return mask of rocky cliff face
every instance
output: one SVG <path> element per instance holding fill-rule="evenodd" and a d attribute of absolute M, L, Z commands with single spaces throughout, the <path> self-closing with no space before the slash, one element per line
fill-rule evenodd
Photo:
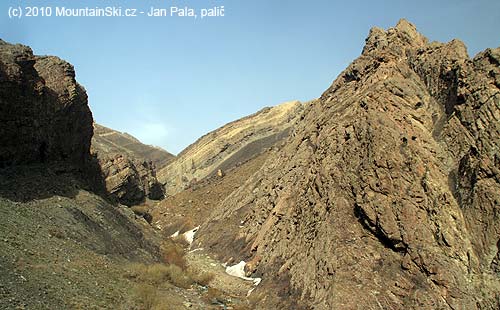
<path fill-rule="evenodd" d="M 85 90 L 76 82 L 74 69 L 70 64 L 56 57 L 45 57 L 34 56 L 30 48 L 20 45 L 12 45 L 0 40 L 0 133 L 0 167 L 31 163 L 58 161 L 67 161 L 81 165 L 89 159 L 90 140 L 92 135 L 92 116 L 87 103 L 87 96 Z"/>
<path fill-rule="evenodd" d="M 140 144 L 135 138 L 129 136 L 114 134 L 112 130 L 98 126 L 92 145 L 93 153 L 97 154 L 98 165 L 93 165 L 90 151 L 93 132 L 92 115 L 88 106 L 86 91 L 76 82 L 74 68 L 68 63 L 56 57 L 50 56 L 35 56 L 29 47 L 18 45 L 12 45 L 0 40 L 0 168 L 35 163 L 55 163 L 61 167 L 64 162 L 82 168 L 94 179 L 88 183 L 104 184 L 108 193 L 118 198 L 121 202 L 129 205 L 140 202 L 146 197 L 158 199 L 164 196 L 161 185 L 157 182 L 152 161 L 163 164 L 171 158 L 170 154 Z"/>
<path fill-rule="evenodd" d="M 114 196 L 122 203 L 128 205 L 138 204 L 143 201 L 146 197 L 152 199 L 159 199 L 163 198 L 163 188 L 156 178 L 156 167 L 155 163 L 163 164 L 173 158 L 171 154 L 158 148 L 142 144 L 135 138 L 127 134 L 121 133 L 94 123 L 94 135 L 92 139 L 92 152 L 96 157 L 99 163 L 107 192 Z"/>
<path fill-rule="evenodd" d="M 302 119 L 282 149 L 271 155 L 262 168 L 241 187 L 230 195 L 199 230 L 196 244 L 219 253 L 220 258 L 253 260 L 248 271 L 263 277 L 263 283 L 251 294 L 258 305 L 275 304 L 277 308 L 352 309 L 498 309 L 500 305 L 499 249 L 500 245 L 500 82 L 500 48 L 486 50 L 470 60 L 463 42 L 456 40 L 446 43 L 430 43 L 407 21 L 401 20 L 397 26 L 386 31 L 376 28 L 371 30 L 362 53 L 335 81 L 316 103 L 307 108 Z"/>
<path fill-rule="evenodd" d="M 202 137 L 179 154 L 173 162 L 158 172 L 158 178 L 165 186 L 167 193 L 172 195 L 179 192 L 185 188 L 192 182 L 197 181 L 214 174 L 220 169 L 224 171 L 229 169 L 256 156 L 266 149 L 271 147 L 277 142 L 288 136 L 290 128 L 302 111 L 304 107 L 299 101 L 294 101 L 282 104 L 272 108 L 266 108 L 254 114 L 228 124 Z"/>

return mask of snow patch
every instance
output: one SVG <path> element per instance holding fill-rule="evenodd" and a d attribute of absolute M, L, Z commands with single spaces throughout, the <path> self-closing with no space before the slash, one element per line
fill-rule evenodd
<path fill-rule="evenodd" d="M 251 288 L 253 289 L 250 289 L 247 293 L 246 297 L 249 297 L 254 290 L 256 288 Z"/>
<path fill-rule="evenodd" d="M 226 273 L 232 276 L 238 277 L 241 278 L 245 278 L 245 273 L 244 268 L 246 264 L 246 262 L 244 261 L 239 261 L 241 262 L 233 266 L 226 267 Z"/>
<path fill-rule="evenodd" d="M 256 278 L 246 277 L 245 275 L 245 271 L 244 269 L 246 265 L 246 261 L 239 261 L 241 262 L 237 264 L 232 266 L 226 267 L 226 273 L 232 276 L 234 276 L 243 279 L 243 280 L 252 281 L 254 284 L 256 286 L 260 284 L 262 280 L 261 278 Z M 252 293 L 250 291 L 248 294 Z"/>
<path fill-rule="evenodd" d="M 174 238 L 178 236 L 179 235 L 179 231 L 177 231 L 169 237 Z"/>
<path fill-rule="evenodd" d="M 198 226 L 194 228 L 193 229 L 186 232 L 183 235 L 186 241 L 191 245 L 194 240 L 194 237 L 196 233 L 200 227 L 201 226 Z"/>

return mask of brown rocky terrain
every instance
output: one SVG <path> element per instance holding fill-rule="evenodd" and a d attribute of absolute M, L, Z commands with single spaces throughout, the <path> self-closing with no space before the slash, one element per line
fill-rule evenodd
<path fill-rule="evenodd" d="M 163 237 L 131 209 L 118 203 L 115 198 L 125 202 L 152 194 L 154 184 L 158 184 L 155 178 L 153 161 L 161 159 L 154 150 L 140 150 L 141 146 L 135 141 L 135 145 L 128 144 L 107 129 L 99 128 L 93 142 L 91 155 L 92 116 L 88 107 L 86 91 L 76 83 L 73 66 L 56 57 L 34 56 L 30 48 L 20 45 L 13 45 L 0 41 L 0 145 L 0 309 L 188 309 L 218 309 L 222 308 L 247 309 L 245 295 L 254 284 L 226 275 L 223 267 L 208 258 L 195 252 L 187 255 L 181 246 Z M 218 280 L 210 283 L 217 273 Z M 100 191 L 107 185 L 108 192 Z M 151 156 L 149 160 L 139 156 Z"/>
<path fill-rule="evenodd" d="M 92 138 L 91 153 L 95 155 L 99 164 L 107 192 L 118 199 L 122 203 L 128 205 L 138 204 L 142 202 L 147 198 L 157 200 L 163 198 L 163 188 L 156 178 L 156 170 L 164 166 L 174 158 L 173 155 L 159 148 L 142 144 L 139 140 L 130 135 L 113 130 L 94 123 L 94 134 Z"/>
<path fill-rule="evenodd" d="M 74 69 L 70 64 L 56 57 L 48 56 L 34 56 L 30 48 L 22 45 L 11 45 L 0 40 L 0 132 L 0 167 L 37 162 L 68 161 L 80 166 L 89 160 L 89 150 L 92 133 L 92 116 L 87 103 L 87 96 L 85 90 L 76 82 Z"/>
<path fill-rule="evenodd" d="M 215 174 L 218 170 L 225 171 L 256 156 L 271 147 L 276 143 L 288 136 L 290 129 L 303 110 L 303 104 L 297 101 L 292 101 L 270 108 L 265 108 L 256 113 L 233 122 L 207 134 L 199 139 L 180 153 L 177 158 L 164 168 L 158 171 L 158 180 L 165 185 L 166 194 L 172 195 L 181 191 L 193 183 Z"/>
<path fill-rule="evenodd" d="M 176 232 L 183 233 L 196 227 L 203 223 L 210 215 L 216 206 L 217 206 L 228 196 L 234 191 L 244 184 L 246 180 L 259 170 L 269 155 L 270 151 L 267 151 L 225 172 L 223 177 L 215 176 L 209 177 L 188 188 L 174 195 L 166 197 L 153 208 L 150 211 L 152 218 L 152 224 L 156 227 L 161 229 L 163 233 L 169 236 Z"/>
<path fill-rule="evenodd" d="M 133 137 L 96 125 L 91 147 L 93 125 L 85 91 L 76 81 L 73 66 L 54 56 L 35 56 L 28 47 L 0 42 L 0 309 L 426 309 L 500 309 L 500 48 L 486 50 L 471 59 L 463 43 L 457 40 L 446 43 L 429 42 L 412 24 L 402 19 L 393 29 L 371 29 L 361 56 L 353 62 L 318 99 L 303 105 L 295 101 L 265 110 L 227 125 L 199 139 L 168 164 L 169 155 L 144 146 Z M 246 260 L 246 276 L 262 278 L 262 283 L 230 276 L 220 262 L 233 265 Z M 176 231 L 183 232 L 201 224 L 193 244 L 184 251 L 177 242 L 187 241 L 168 237 Z M 163 166 L 157 177 L 172 195 L 160 202 L 135 207 L 134 212 L 119 203 L 136 204 L 147 198 L 160 198 L 164 191 L 155 174 L 155 166 Z M 153 226 L 133 213 L 151 212 Z M 96 194 L 102 186 L 112 197 Z"/>
<path fill-rule="evenodd" d="M 129 264 L 134 261 L 153 262 L 157 260 L 156 238 L 146 222 L 136 220 L 132 211 L 127 207 L 114 206 L 98 196 L 81 188 L 85 186 L 71 174 L 52 173 L 45 168 L 31 166 L 22 173 L 18 170 L 1 171 L 0 181 L 0 309 L 117 309 L 127 302 L 133 304 L 134 283 L 124 279 Z"/>
<path fill-rule="evenodd" d="M 487 50 L 470 59 L 463 43 L 457 40 L 446 43 L 430 42 L 407 21 L 401 20 L 396 27 L 386 30 L 372 28 L 361 56 L 350 65 L 322 95 L 316 103 L 307 107 L 300 121 L 281 149 L 272 153 L 262 167 L 220 204 L 196 234 L 195 245 L 217 253 L 222 262 L 230 259 L 251 261 L 249 272 L 264 279 L 252 294 L 256 309 L 500 309 L 500 276 L 499 269 L 500 221 L 498 216 L 500 208 L 500 48 Z"/>
<path fill-rule="evenodd" d="M 103 309 L 114 303 L 122 302 L 134 285 L 123 281 L 123 264 L 129 260 L 154 261 L 158 255 L 155 235 L 142 219 L 136 220 L 134 213 L 127 208 L 113 205 L 89 190 L 99 189 L 99 169 L 95 166 L 89 150 L 92 136 L 92 116 L 88 106 L 86 92 L 76 81 L 73 66 L 58 58 L 50 56 L 34 56 L 30 48 L 20 45 L 13 45 L 0 41 L 0 228 L 1 243 L 0 250 L 0 309 Z"/>

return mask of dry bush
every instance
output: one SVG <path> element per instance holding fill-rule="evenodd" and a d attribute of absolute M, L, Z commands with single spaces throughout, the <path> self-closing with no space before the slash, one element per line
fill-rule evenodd
<path fill-rule="evenodd" d="M 131 279 L 136 280 L 140 282 L 146 282 L 152 284 L 158 284 L 169 280 L 169 272 L 168 267 L 163 264 L 157 264 L 147 265 L 138 263 L 135 263 L 127 265 L 126 270 L 125 277 Z"/>
<path fill-rule="evenodd" d="M 185 252 L 182 246 L 172 240 L 167 239 L 163 242 L 160 248 L 161 257 L 164 263 L 171 265 L 175 265 L 179 267 L 183 270 L 186 270 L 187 266 L 187 262 L 185 258 Z"/>
<path fill-rule="evenodd" d="M 186 308 L 182 305 L 183 298 L 176 295 L 172 295 L 171 293 L 162 292 L 153 286 L 148 284 L 138 284 L 134 289 L 134 294 L 135 299 L 130 301 L 133 303 L 127 305 L 126 309 L 137 309 L 138 305 L 140 309 L 153 310 L 182 310 Z"/>
<path fill-rule="evenodd" d="M 153 309 L 153 305 L 154 307 L 157 302 L 157 290 L 153 286 L 146 284 L 139 284 L 134 290 L 134 294 L 137 300 L 146 310 Z"/>
<path fill-rule="evenodd" d="M 169 238 L 176 244 L 180 245 L 184 249 L 189 247 L 190 245 L 189 243 L 183 235 L 179 235 L 177 236 Z"/>
<path fill-rule="evenodd" d="M 194 221 L 193 220 L 193 219 L 188 216 L 187 216 L 180 219 L 176 220 L 170 227 L 173 231 L 179 231 L 179 234 L 181 234 L 189 230 L 190 230 L 196 226 Z"/>
<path fill-rule="evenodd" d="M 176 265 L 167 265 L 158 263 L 150 265 L 138 264 L 129 264 L 125 277 L 136 280 L 138 282 L 157 285 L 167 282 L 169 282 L 174 285 L 181 288 L 189 288 L 193 284 L 193 280 L 188 272 L 183 270 L 182 268 Z"/>
<path fill-rule="evenodd" d="M 211 281 L 216 277 L 213 273 L 199 270 L 191 269 L 192 268 L 188 269 L 188 273 L 192 280 L 196 283 L 202 286 L 208 286 Z"/>
<path fill-rule="evenodd" d="M 170 265 L 168 266 L 169 272 L 169 279 L 171 283 L 178 287 L 183 288 L 189 288 L 193 283 L 193 281 L 189 275 L 183 269 L 176 265 Z"/>
<path fill-rule="evenodd" d="M 165 266 L 167 265 L 156 263 L 158 264 L 154 264 L 147 266 L 147 267 L 144 274 L 142 276 L 145 282 L 146 281 L 155 284 L 159 284 L 163 282 L 168 281 L 170 277 L 170 266 Z"/>
<path fill-rule="evenodd" d="M 125 269 L 126 272 L 124 276 L 125 277 L 129 279 L 139 279 L 140 276 L 146 272 L 147 266 L 143 264 L 137 263 L 131 263 L 126 266 Z"/>

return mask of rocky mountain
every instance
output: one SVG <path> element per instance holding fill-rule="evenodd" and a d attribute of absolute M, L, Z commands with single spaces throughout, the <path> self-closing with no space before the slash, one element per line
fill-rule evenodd
<path fill-rule="evenodd" d="M 91 152 L 95 155 L 99 163 L 107 192 L 114 196 L 123 204 L 130 205 L 141 203 L 146 198 L 157 200 L 163 198 L 163 186 L 157 181 L 156 174 L 158 167 L 163 167 L 175 157 L 173 155 L 159 148 L 142 144 L 139 140 L 130 135 L 116 131 L 94 123 L 94 134 L 92 138 Z"/>
<path fill-rule="evenodd" d="M 161 194 L 162 190 L 154 175 L 154 162 L 141 156 L 156 156 L 152 149 L 139 150 L 124 142 L 134 140 L 129 137 L 121 139 L 106 129 L 98 128 L 91 147 L 93 124 L 84 89 L 76 83 L 73 67 L 59 58 L 35 56 L 27 46 L 13 45 L 0 41 L 0 218 L 0 309 L 195 309 L 199 310 L 229 308 L 246 309 L 246 294 L 254 284 L 226 274 L 223 267 L 207 257 L 192 252 L 188 257 L 184 243 L 164 237 L 146 221 L 147 208 L 154 204 L 149 202 L 129 208 L 119 203 L 141 201 L 140 197 L 154 195 L 154 185 Z M 210 285 L 216 273 L 219 281 Z"/>
<path fill-rule="evenodd" d="M 168 194 L 172 195 L 181 191 L 194 182 L 199 181 L 208 176 L 213 175 L 219 170 L 226 171 L 256 156 L 288 136 L 290 129 L 303 110 L 303 104 L 297 101 L 292 101 L 270 108 L 265 108 L 256 113 L 233 122 L 207 134 L 181 152 L 173 162 L 158 172 L 158 180 L 163 183 Z"/>
<path fill-rule="evenodd" d="M 92 115 L 87 104 L 87 96 L 85 90 L 76 82 L 74 69 L 70 64 L 56 57 L 48 56 L 34 56 L 30 48 L 20 45 L 10 45 L 0 39 L 0 167 L 31 163 L 60 161 L 69 162 L 82 166 L 89 160 L 89 150 L 92 133 Z"/>
<path fill-rule="evenodd" d="M 163 198 L 163 189 L 157 181 L 152 162 L 163 165 L 173 156 L 156 148 L 143 146 L 134 138 L 116 133 L 104 127 L 97 126 L 96 134 L 92 140 L 92 153 L 97 155 L 97 163 L 92 159 L 90 150 L 93 134 L 92 115 L 87 103 L 87 96 L 84 88 L 77 83 L 73 66 L 57 57 L 49 56 L 35 56 L 29 47 L 18 45 L 12 45 L 0 40 L 0 133 L 0 167 L 5 167 L 41 163 L 57 163 L 58 169 L 78 169 L 84 171 L 91 177 L 94 188 L 104 186 L 109 194 L 115 197 L 121 202 L 129 205 L 141 202 L 146 197 L 157 199 Z"/>
<path fill-rule="evenodd" d="M 75 81 L 75 71 L 69 63 L 52 56 L 35 56 L 30 48 L 22 45 L 12 45 L 0 40 L 0 286 L 0 309 L 49 309 L 108 308 L 109 304 L 123 303 L 133 288 L 133 284 L 123 282 L 124 260 L 136 260 L 151 262 L 157 260 L 158 253 L 157 238 L 144 220 L 137 220 L 133 212 L 128 208 L 112 204 L 91 191 L 97 190 L 99 195 L 100 167 L 96 166 L 90 152 L 92 132 L 92 115 L 88 106 L 86 91 Z"/>
<path fill-rule="evenodd" d="M 129 157 L 141 158 L 152 162 L 157 170 L 160 170 L 173 160 L 175 156 L 159 147 L 144 144 L 136 138 L 129 134 L 117 131 L 98 124 L 94 122 L 94 133 L 92 143 L 92 147 L 100 151 L 107 153 L 120 153 Z"/>
<path fill-rule="evenodd" d="M 409 22 L 402 20 L 394 27 L 387 30 L 372 28 L 361 56 L 348 66 L 315 103 L 307 107 L 301 119 L 281 149 L 272 153 L 262 167 L 220 204 L 199 230 L 194 245 L 219 254 L 219 258 L 230 263 L 247 261 L 246 272 L 263 278 L 262 282 L 250 296 L 256 309 L 481 309 L 500 309 L 500 152 L 500 48 L 488 49 L 471 59 L 463 43 L 457 40 L 446 43 L 430 42 Z"/>

